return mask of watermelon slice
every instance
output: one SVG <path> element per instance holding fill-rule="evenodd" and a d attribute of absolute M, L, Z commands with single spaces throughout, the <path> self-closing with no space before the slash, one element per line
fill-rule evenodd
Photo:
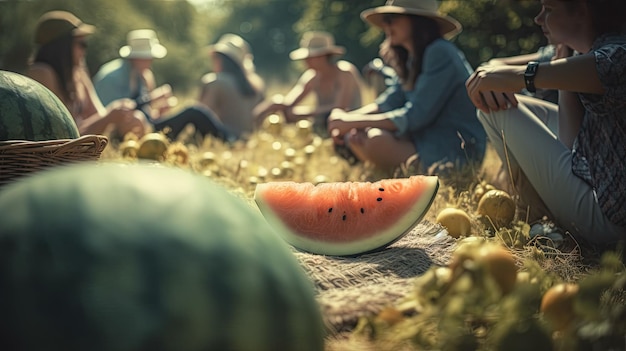
<path fill-rule="evenodd" d="M 351 256 L 382 249 L 399 239 L 421 220 L 429 208 L 437 192 L 439 184 L 437 176 L 419 176 L 407 178 L 386 179 L 375 182 L 337 182 L 314 185 L 310 183 L 299 183 L 290 181 L 265 183 L 257 185 L 254 198 L 262 214 L 272 226 L 286 227 L 290 230 L 278 230 L 287 242 L 301 250 L 318 254 L 344 256 Z"/>

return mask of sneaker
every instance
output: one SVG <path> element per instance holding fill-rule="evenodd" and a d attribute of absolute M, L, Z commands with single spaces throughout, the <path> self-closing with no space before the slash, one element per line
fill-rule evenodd
<path fill-rule="evenodd" d="M 552 247 L 550 248 L 558 249 L 562 247 L 565 241 L 565 237 L 562 230 L 556 226 L 553 222 L 543 219 L 538 222 L 532 225 L 530 229 L 529 234 L 531 240 L 535 240 L 543 246 Z"/>

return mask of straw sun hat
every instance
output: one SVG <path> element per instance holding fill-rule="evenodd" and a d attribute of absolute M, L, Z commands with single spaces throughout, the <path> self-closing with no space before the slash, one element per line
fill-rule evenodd
<path fill-rule="evenodd" d="M 382 27 L 384 23 L 384 16 L 390 14 L 413 15 L 422 16 L 432 18 L 439 24 L 441 35 L 447 38 L 453 37 L 462 31 L 462 25 L 455 19 L 449 16 L 439 13 L 439 6 L 437 0 L 387 0 L 386 5 L 365 10 L 361 14 L 362 19 L 378 27 Z"/>
<path fill-rule="evenodd" d="M 119 51 L 120 58 L 137 58 L 141 59 L 162 58 L 166 56 L 167 50 L 164 46 L 160 44 L 157 35 L 155 31 L 150 29 L 140 29 L 131 31 L 127 35 L 127 45 L 123 46 Z"/>
<path fill-rule="evenodd" d="M 290 58 L 293 60 L 298 60 L 316 56 L 329 55 L 342 55 L 346 52 L 344 47 L 335 45 L 334 37 L 330 33 L 321 31 L 312 31 L 304 33 L 304 34 L 300 42 L 300 47 L 290 53 Z"/>
<path fill-rule="evenodd" d="M 88 35 L 94 33 L 95 27 L 92 25 L 84 23 L 72 13 L 65 11 L 51 11 L 44 14 L 39 18 L 35 32 L 35 44 L 44 45 L 57 39 L 69 33 L 76 37 Z"/>

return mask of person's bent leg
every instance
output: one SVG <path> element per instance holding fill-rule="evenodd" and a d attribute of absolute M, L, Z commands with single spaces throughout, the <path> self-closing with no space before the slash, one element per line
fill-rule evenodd
<path fill-rule="evenodd" d="M 517 170 L 517 181 L 528 180 L 523 196 L 531 192 L 528 187 L 532 188 L 551 212 L 557 224 L 577 237 L 581 237 L 593 243 L 604 243 L 615 242 L 620 239 L 621 229 L 611 223 L 602 212 L 596 201 L 592 187 L 572 173 L 572 159 L 571 150 L 558 140 L 555 134 L 546 125 L 543 121 L 551 121 L 558 113 L 555 106 L 551 107 L 535 99 L 521 99 L 517 108 L 486 114 L 479 111 L 478 116 L 495 148 L 505 165 Z"/>
<path fill-rule="evenodd" d="M 186 125 L 191 124 L 195 126 L 196 130 L 204 136 L 211 135 L 228 142 L 236 141 L 239 137 L 232 131 L 227 128 L 209 109 L 196 106 L 192 106 L 187 108 L 175 115 L 162 121 L 160 120 L 155 123 L 155 129 L 160 130 L 167 128 L 171 129 L 170 138 L 176 138 Z"/>
<path fill-rule="evenodd" d="M 371 128 L 366 131 L 355 131 L 349 138 L 349 146 L 352 151 L 359 160 L 369 162 L 382 169 L 389 170 L 399 166 L 416 153 L 415 147 L 411 141 L 407 139 L 400 139 L 387 131 L 375 128 Z"/>

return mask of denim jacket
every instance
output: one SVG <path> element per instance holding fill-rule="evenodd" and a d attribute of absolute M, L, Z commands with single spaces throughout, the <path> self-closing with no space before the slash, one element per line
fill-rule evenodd
<path fill-rule="evenodd" d="M 476 110 L 469 98 L 464 84 L 472 71 L 462 52 L 452 43 L 443 39 L 437 39 L 427 47 L 424 53 L 422 72 L 418 77 L 413 90 L 405 91 L 399 83 L 392 85 L 375 100 L 380 110 L 397 126 L 398 135 L 406 134 L 413 142 L 425 171 L 437 162 L 451 162 L 457 166 L 462 166 L 470 162 L 482 162 L 486 146 L 486 133 L 477 118 Z"/>

